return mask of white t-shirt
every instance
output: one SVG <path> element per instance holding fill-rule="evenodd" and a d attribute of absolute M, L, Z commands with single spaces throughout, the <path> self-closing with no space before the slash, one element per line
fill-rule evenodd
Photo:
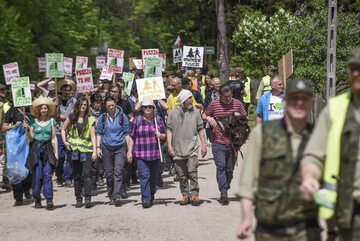
<path fill-rule="evenodd" d="M 284 109 L 283 98 L 281 97 L 271 95 L 269 104 L 268 108 L 269 114 L 269 120 L 274 120 L 283 118 L 284 114 Z"/>

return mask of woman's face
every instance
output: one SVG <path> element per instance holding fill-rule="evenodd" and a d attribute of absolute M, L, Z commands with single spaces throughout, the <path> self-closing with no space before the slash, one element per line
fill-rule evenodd
<path fill-rule="evenodd" d="M 149 115 L 153 113 L 154 111 L 154 107 L 150 105 L 148 106 L 142 106 L 143 113 Z"/>
<path fill-rule="evenodd" d="M 40 111 L 39 112 L 40 116 L 47 116 L 49 112 L 49 109 L 47 105 L 40 105 L 42 106 L 38 107 Z"/>
<path fill-rule="evenodd" d="M 121 95 L 119 88 L 115 87 L 111 89 L 110 92 L 110 96 L 112 96 L 115 100 L 119 100 L 120 98 L 120 93 Z"/>
<path fill-rule="evenodd" d="M 87 101 L 83 101 L 81 105 L 80 106 L 80 112 L 86 112 L 88 108 L 88 104 Z"/>
<path fill-rule="evenodd" d="M 111 114 L 115 113 L 116 108 L 116 104 L 115 103 L 113 100 L 110 100 L 106 102 L 106 107 L 108 112 Z"/>

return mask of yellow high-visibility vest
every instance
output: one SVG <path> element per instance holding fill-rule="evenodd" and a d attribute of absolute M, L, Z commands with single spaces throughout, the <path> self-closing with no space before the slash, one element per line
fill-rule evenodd
<path fill-rule="evenodd" d="M 81 136 L 79 134 L 77 128 L 72 128 L 69 132 L 68 141 L 71 145 L 72 150 L 77 150 L 84 153 L 93 151 L 93 145 L 91 141 L 91 128 L 95 122 L 97 120 L 92 116 L 88 118 L 87 127 L 83 127 L 87 129 L 85 129 L 85 133 Z"/>
<path fill-rule="evenodd" d="M 271 91 L 270 79 L 271 79 L 269 75 L 267 75 L 262 78 L 262 79 L 264 86 L 263 90 L 263 94 L 269 91 Z"/>
<path fill-rule="evenodd" d="M 251 103 L 251 99 L 250 84 L 251 80 L 248 76 L 247 79 L 247 81 L 245 83 L 245 91 L 247 95 L 243 97 L 244 104 L 245 103 Z"/>

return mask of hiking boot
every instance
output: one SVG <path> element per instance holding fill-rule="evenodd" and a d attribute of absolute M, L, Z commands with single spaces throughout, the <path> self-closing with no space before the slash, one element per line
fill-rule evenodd
<path fill-rule="evenodd" d="M 23 204 L 23 200 L 16 200 L 14 204 L 14 207 L 18 206 L 22 206 Z"/>
<path fill-rule="evenodd" d="M 182 199 L 180 201 L 180 205 L 186 205 L 190 204 L 190 197 L 186 195 L 183 195 Z"/>
<path fill-rule="evenodd" d="M 42 198 L 35 198 L 35 203 L 34 208 L 38 209 L 41 208 L 42 208 L 41 199 Z"/>
<path fill-rule="evenodd" d="M 32 197 L 30 193 L 30 191 L 28 191 L 24 192 L 24 194 L 25 198 L 29 200 L 30 199 L 32 199 Z"/>
<path fill-rule="evenodd" d="M 76 199 L 76 203 L 75 207 L 77 208 L 81 208 L 83 204 L 82 199 L 83 198 L 78 198 L 80 199 Z"/>
<path fill-rule="evenodd" d="M 220 201 L 220 204 L 224 205 L 228 205 L 229 203 L 229 201 L 228 196 L 226 192 L 222 193 L 221 192 L 219 203 Z"/>
<path fill-rule="evenodd" d="M 53 210 L 54 209 L 54 205 L 52 201 L 52 199 L 48 199 L 46 203 L 47 203 L 47 210 Z"/>
<path fill-rule="evenodd" d="M 118 198 L 114 200 L 114 203 L 116 207 L 122 206 L 121 205 L 121 200 L 122 199 Z"/>
<path fill-rule="evenodd" d="M 151 202 L 149 201 L 144 201 L 143 203 L 142 201 L 142 206 L 144 209 L 152 207 L 151 206 Z"/>
<path fill-rule="evenodd" d="M 202 203 L 201 202 L 198 195 L 193 195 L 191 198 L 191 202 L 192 206 L 198 206 Z"/>
<path fill-rule="evenodd" d="M 91 208 L 91 199 L 85 199 L 85 208 Z"/>

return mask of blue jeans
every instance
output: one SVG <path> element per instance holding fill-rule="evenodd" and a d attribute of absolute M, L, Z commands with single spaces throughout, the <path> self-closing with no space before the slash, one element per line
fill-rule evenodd
<path fill-rule="evenodd" d="M 160 160 L 145 161 L 141 159 L 137 159 L 137 166 L 139 174 L 141 192 L 141 196 L 142 202 L 150 201 L 154 200 L 154 196 L 156 192 L 156 184 Z"/>
<path fill-rule="evenodd" d="M 59 157 L 56 169 L 56 172 L 57 180 L 61 183 L 72 180 L 72 171 L 71 158 L 71 154 L 69 157 L 69 153 L 66 149 L 62 140 L 61 135 L 59 132 L 58 134 L 56 134 L 58 142 L 58 153 Z"/>
<path fill-rule="evenodd" d="M 32 196 L 35 198 L 40 198 L 41 187 L 42 188 L 43 186 L 43 194 L 46 200 L 47 199 L 53 199 L 53 185 L 52 180 L 53 168 L 46 160 L 45 162 L 39 161 L 34 168 L 32 175 L 33 180 L 32 183 Z"/>
<path fill-rule="evenodd" d="M 218 185 L 219 191 L 223 193 L 227 192 L 230 188 L 230 184 L 233 177 L 233 172 L 236 161 L 232 150 L 230 145 L 221 144 L 219 143 L 213 142 L 212 145 L 212 151 L 216 166 L 216 174 Z"/>

